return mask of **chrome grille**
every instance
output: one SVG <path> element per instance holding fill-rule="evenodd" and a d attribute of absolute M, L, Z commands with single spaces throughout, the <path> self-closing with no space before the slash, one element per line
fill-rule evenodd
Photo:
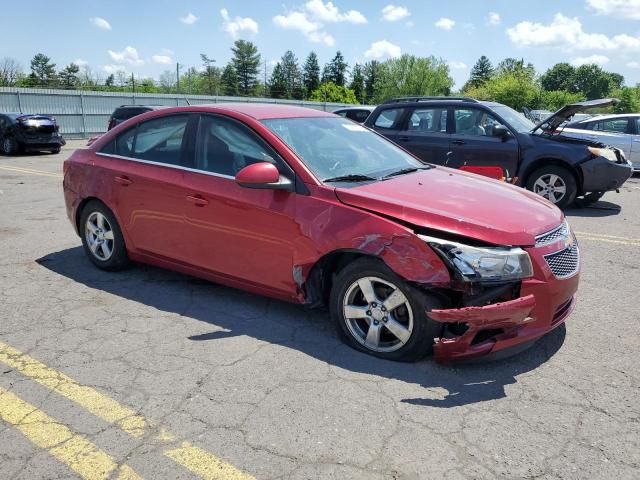
<path fill-rule="evenodd" d="M 569 235 L 568 224 L 564 223 L 548 232 L 542 234 L 536 237 L 535 242 L 535 246 L 537 247 L 549 244 L 563 238 L 567 238 Z"/>
<path fill-rule="evenodd" d="M 579 250 L 577 244 L 575 244 L 570 247 L 558 252 L 544 256 L 545 259 L 555 277 L 560 279 L 569 277 L 575 274 L 579 267 Z"/>

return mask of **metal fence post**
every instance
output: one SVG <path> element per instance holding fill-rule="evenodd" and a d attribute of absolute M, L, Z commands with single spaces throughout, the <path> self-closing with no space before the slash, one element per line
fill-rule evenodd
<path fill-rule="evenodd" d="M 18 88 L 17 93 L 17 100 L 19 113 L 24 113 L 22 112 L 21 95 L 20 91 Z"/>
<path fill-rule="evenodd" d="M 82 119 L 82 123 L 83 135 L 86 139 L 87 136 L 86 119 L 85 100 L 83 92 L 81 90 L 80 95 L 81 107 Z"/>

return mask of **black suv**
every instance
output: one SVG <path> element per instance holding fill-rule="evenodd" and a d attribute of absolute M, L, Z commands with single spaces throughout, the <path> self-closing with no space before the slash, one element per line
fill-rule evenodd
<path fill-rule="evenodd" d="M 618 189 L 632 174 L 632 167 L 620 150 L 592 141 L 571 139 L 560 135 L 562 127 L 576 112 L 617 103 L 615 99 L 598 100 L 568 105 L 536 125 L 519 113 L 505 105 L 462 97 L 409 97 L 389 100 L 376 108 L 366 120 L 365 125 L 377 131 L 426 162 L 448 166 L 507 180 L 543 196 L 561 208 L 571 205 L 578 196 L 584 196 L 583 203 L 595 201 L 607 191 Z"/>
<path fill-rule="evenodd" d="M 55 154 L 60 152 L 61 147 L 65 145 L 65 141 L 59 132 L 59 127 L 53 117 L 37 114 L 7 113 L 0 115 L 0 147 L 5 155 L 10 155 L 26 151 L 49 151 Z"/>
<path fill-rule="evenodd" d="M 135 105 L 121 105 L 120 107 L 116 108 L 109 119 L 107 130 L 109 130 L 129 119 L 141 114 L 151 111 L 163 108 L 169 108 L 165 106 Z"/>

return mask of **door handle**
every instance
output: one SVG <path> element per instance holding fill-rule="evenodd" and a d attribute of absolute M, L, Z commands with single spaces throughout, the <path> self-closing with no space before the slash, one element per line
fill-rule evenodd
<path fill-rule="evenodd" d="M 399 136 L 398 139 L 400 141 L 409 141 L 411 137 L 407 136 L 402 135 L 404 136 Z"/>
<path fill-rule="evenodd" d="M 115 182 L 124 186 L 127 186 L 133 183 L 128 177 L 124 176 L 116 176 L 114 179 Z"/>
<path fill-rule="evenodd" d="M 209 201 L 199 196 L 194 195 L 190 195 L 186 197 L 187 200 L 195 205 L 200 207 L 205 206 L 209 204 Z"/>
<path fill-rule="evenodd" d="M 461 140 L 453 140 L 452 143 L 454 145 L 459 145 L 457 146 L 464 145 L 466 142 L 462 140 Z"/>

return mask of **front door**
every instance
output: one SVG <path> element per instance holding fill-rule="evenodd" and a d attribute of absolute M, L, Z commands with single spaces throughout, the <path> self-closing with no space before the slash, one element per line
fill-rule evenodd
<path fill-rule="evenodd" d="M 494 127 L 502 124 L 494 116 L 482 109 L 470 107 L 455 107 L 454 112 L 454 131 L 451 136 L 450 151 L 447 166 L 454 168 L 471 167 L 491 167 L 496 166 L 501 168 L 505 177 L 512 177 L 516 174 L 519 162 L 519 148 L 515 135 L 509 135 L 505 137 L 494 135 Z"/>
<path fill-rule="evenodd" d="M 292 177 L 292 172 L 269 146 L 245 126 L 229 118 L 211 115 L 202 115 L 199 122 L 193 169 L 185 173 L 186 194 L 193 200 L 185 215 L 186 226 L 184 233 L 190 258 L 189 262 L 195 266 L 246 284 L 267 284 L 269 289 L 294 295 L 296 287 L 293 277 L 293 252 L 295 239 L 300 236 L 299 227 L 295 220 L 296 193 L 280 190 L 241 188 L 234 180 L 235 174 L 245 166 L 258 162 L 267 161 L 275 163 L 281 173 Z"/>

